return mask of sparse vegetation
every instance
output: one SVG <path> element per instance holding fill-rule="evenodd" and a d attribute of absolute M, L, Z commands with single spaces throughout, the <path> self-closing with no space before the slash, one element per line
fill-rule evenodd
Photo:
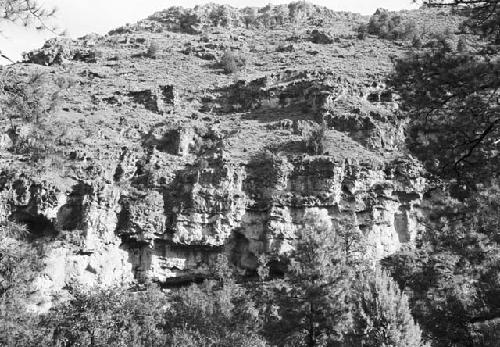
<path fill-rule="evenodd" d="M 220 65 L 223 69 L 225 73 L 229 74 L 230 73 L 235 73 L 239 72 L 242 68 L 244 68 L 246 64 L 246 60 L 241 54 L 228 50 L 226 50 L 222 56 L 220 60 Z"/>
<path fill-rule="evenodd" d="M 200 24 L 200 19 L 196 14 L 191 11 L 187 11 L 180 14 L 179 15 L 179 25 L 181 30 L 187 33 L 197 33 L 195 27 L 199 22 Z"/>
<path fill-rule="evenodd" d="M 384 9 L 378 9 L 370 19 L 370 21 L 366 28 L 368 34 L 376 35 L 384 39 L 397 40 L 410 40 L 414 37 L 419 35 L 417 26 L 415 21 L 405 19 L 400 15 L 396 13 L 392 13 Z"/>
<path fill-rule="evenodd" d="M 306 151 L 312 154 L 316 155 L 323 154 L 325 150 L 326 146 L 326 132 L 327 128 L 325 124 L 321 124 L 323 125 L 317 127 L 310 130 L 304 134 L 304 139 Z"/>
<path fill-rule="evenodd" d="M 28 346 L 36 331 L 36 327 L 35 323 L 37 318 L 25 312 L 25 307 L 28 302 L 28 298 L 33 289 L 32 286 L 42 267 L 41 257 L 37 249 L 29 240 L 29 233 L 25 226 L 10 222 L 0 223 L 0 345 L 9 346 L 21 345 Z"/>
<path fill-rule="evenodd" d="M 161 51 L 161 49 L 158 43 L 159 42 L 153 41 L 149 44 L 146 54 L 146 55 L 148 58 L 155 59 L 160 55 Z"/>
<path fill-rule="evenodd" d="M 247 7 L 243 10 L 244 16 L 244 20 L 246 28 L 248 28 L 252 26 L 256 23 L 257 19 L 258 12 L 257 8 L 253 7 Z"/>
<path fill-rule="evenodd" d="M 58 78 L 54 79 L 44 73 L 36 72 L 28 76 L 28 78 L 20 78 L 10 70 L 6 70 L 3 75 L 0 81 L 1 98 L 0 103 L 4 119 L 10 123 L 10 130 L 11 138 L 13 142 L 12 151 L 18 154 L 30 155 L 35 160 L 42 158 L 45 154 L 49 154 L 54 145 L 47 135 L 44 124 L 47 120 L 58 108 L 61 101 L 62 93 L 71 86 L 72 81 L 62 78 Z"/>

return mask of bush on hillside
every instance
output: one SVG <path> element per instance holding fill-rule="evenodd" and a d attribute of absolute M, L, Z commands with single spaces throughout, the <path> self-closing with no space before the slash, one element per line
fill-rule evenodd
<path fill-rule="evenodd" d="M 146 53 L 146 55 L 148 58 L 155 59 L 159 56 L 160 52 L 160 47 L 158 43 L 154 41 L 153 40 L 150 44 Z"/>
<path fill-rule="evenodd" d="M 406 20 L 401 16 L 395 13 L 392 13 L 384 9 L 378 9 L 371 18 L 367 27 L 367 31 L 369 34 L 376 35 L 384 39 L 397 40 L 409 40 L 418 34 L 418 29 L 414 20 Z"/>
<path fill-rule="evenodd" d="M 228 7 L 224 5 L 218 5 L 210 12 L 208 16 L 210 21 L 212 25 L 217 27 L 221 26 L 222 27 L 226 27 L 230 24 L 231 20 L 231 13 Z"/>
<path fill-rule="evenodd" d="M 31 73 L 27 78 L 23 78 L 7 69 L 0 77 L 0 108 L 2 116 L 1 121 L 7 121 L 10 127 L 9 131 L 13 142 L 12 151 L 17 154 L 33 155 L 32 159 L 39 159 L 49 152 L 48 148 L 54 148 L 53 142 L 48 139 L 45 125 L 46 121 L 58 108 L 61 102 L 63 91 L 71 87 L 72 81 L 62 78 L 52 78 L 48 74 L 39 72 Z"/>
<path fill-rule="evenodd" d="M 243 9 L 243 17 L 246 28 L 248 28 L 256 23 L 258 13 L 257 8 L 253 7 L 247 7 Z"/>
<path fill-rule="evenodd" d="M 233 52 L 229 50 L 226 50 L 220 60 L 220 64 L 223 69 L 225 73 L 229 74 L 230 73 L 235 73 L 240 71 L 246 64 L 246 59 L 241 55 L 237 53 Z"/>
<path fill-rule="evenodd" d="M 318 155 L 323 154 L 326 146 L 326 125 L 323 125 L 317 128 L 311 130 L 305 134 L 304 133 L 304 137 L 305 147 L 307 152 L 314 155 Z"/>
<path fill-rule="evenodd" d="M 357 29 L 357 38 L 360 40 L 365 40 L 368 34 L 368 28 L 366 24 L 361 24 Z"/>
<path fill-rule="evenodd" d="M 193 34 L 198 32 L 196 30 L 194 27 L 195 25 L 200 23 L 200 19 L 197 14 L 192 11 L 193 10 L 189 10 L 179 14 L 179 26 L 182 32 L 191 33 Z"/>

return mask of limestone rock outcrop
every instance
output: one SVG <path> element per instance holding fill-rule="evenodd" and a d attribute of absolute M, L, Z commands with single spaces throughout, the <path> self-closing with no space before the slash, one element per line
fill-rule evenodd
<path fill-rule="evenodd" d="M 60 191 L 46 182 L 33 182 L 27 177 L 3 172 L 0 196 L 2 219 L 10 218 L 32 225 L 40 236 L 50 240 L 46 260 L 47 268 L 36 285 L 47 295 L 53 294 L 70 283 L 107 286 L 149 280 L 168 282 L 191 279 L 195 276 L 204 276 L 217 252 L 227 252 L 236 264 L 245 270 L 254 271 L 257 265 L 257 258 L 264 252 L 284 254 L 293 248 L 303 215 L 311 208 L 323 209 L 338 227 L 347 221 L 364 235 L 368 246 L 367 257 L 376 260 L 393 253 L 402 245 L 413 241 L 418 231 L 419 206 L 425 187 L 422 170 L 416 162 L 400 159 L 389 163 L 361 162 L 354 160 L 337 160 L 330 156 L 312 156 L 290 157 L 268 154 L 259 155 L 246 164 L 234 163 L 212 153 L 213 159 L 205 159 L 185 168 L 166 184 L 158 188 L 139 191 L 104 182 L 76 182 L 69 191 Z"/>
<path fill-rule="evenodd" d="M 336 12 L 298 1 L 287 6 L 269 6 L 255 13 L 212 4 L 186 10 L 175 6 L 138 23 L 119 28 L 104 36 L 90 35 L 77 40 L 49 40 L 42 48 L 26 55 L 25 62 L 11 67 L 22 79 L 34 71 L 73 81 L 59 95 L 60 107 L 35 125 L 21 119 L 0 120 L 0 221 L 16 221 L 27 226 L 34 241 L 44 245 L 45 269 L 34 285 L 33 309 L 45 310 L 59 294 L 74 286 L 103 287 L 153 281 L 166 285 L 185 283 L 205 277 L 218 254 L 225 253 L 243 275 L 255 275 L 260 254 L 286 256 L 296 245 L 304 215 L 312 208 L 329 217 L 335 230 L 351 229 L 362 235 L 367 248 L 363 256 L 374 262 L 399 250 L 404 244 L 411 248 L 422 226 L 418 223 L 427 183 L 422 165 L 408 154 L 404 137 L 408 119 L 398 107 L 398 97 L 384 82 L 392 65 L 392 55 L 403 54 L 404 47 L 370 38 L 353 42 L 361 16 Z M 36 127 L 36 134 L 49 150 L 37 156 L 16 149 L 16 134 L 28 126 Z M 217 61 L 228 50 L 245 57 L 245 65 L 238 73 L 228 74 Z M 145 54 L 152 41 L 163 52 L 153 59 Z"/>

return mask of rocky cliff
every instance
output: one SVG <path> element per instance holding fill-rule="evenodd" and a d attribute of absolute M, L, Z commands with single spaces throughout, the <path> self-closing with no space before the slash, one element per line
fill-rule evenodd
<path fill-rule="evenodd" d="M 75 41 L 50 41 L 40 50 L 26 55 L 26 62 L 7 68 L 23 76 L 36 71 L 72 80 L 71 87 L 63 92 L 61 109 L 38 126 L 45 141 L 51 143 L 51 152 L 36 159 L 15 151 L 15 142 L 34 133 L 28 124 L 18 125 L 14 131 L 6 122 L 0 154 L 0 221 L 13 220 L 27 224 L 36 242 L 43 244 L 46 267 L 35 286 L 42 295 L 33 303 L 37 309 L 45 309 L 56 294 L 71 286 L 113 286 L 153 280 L 168 285 L 204 277 L 216 255 L 224 251 L 243 273 L 253 274 L 261 254 L 286 254 L 293 247 L 303 215 L 310 209 L 325 210 L 339 230 L 347 228 L 361 232 L 368 248 L 364 256 L 375 261 L 395 252 L 404 244 L 411 245 L 419 231 L 420 206 L 427 187 L 421 164 L 405 152 L 405 115 L 398 110 L 397 97 L 383 84 L 393 57 L 404 53 L 405 47 L 373 38 L 362 41 L 355 40 L 356 25 L 364 18 L 331 12 L 319 22 L 309 19 L 300 30 L 290 23 L 264 31 L 233 24 L 231 29 L 208 25 L 196 27 L 201 31 L 185 33 L 165 19 L 166 13 L 103 36 L 91 35 Z M 247 56 L 244 69 L 232 75 L 224 74 L 216 60 L 228 49 Z M 321 150 L 312 152 L 307 147 L 307 140 L 321 127 Z M 161 47 L 154 58 L 146 54 L 151 41 Z M 330 35 L 331 40 L 315 40 L 314 30 Z"/>

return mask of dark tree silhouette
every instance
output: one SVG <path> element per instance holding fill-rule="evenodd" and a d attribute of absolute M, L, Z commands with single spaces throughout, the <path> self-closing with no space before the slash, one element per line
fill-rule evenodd
<path fill-rule="evenodd" d="M 401 94 L 405 108 L 410 111 L 413 120 L 409 138 L 410 147 L 427 165 L 428 169 L 444 178 L 451 179 L 460 184 L 466 184 L 468 189 L 474 189 L 477 183 L 483 183 L 498 176 L 499 159 L 498 150 L 500 135 L 500 110 L 498 90 L 500 86 L 500 63 L 486 55 L 472 54 L 460 54 L 442 51 L 433 51 L 416 54 L 405 60 L 398 62 L 392 82 Z"/>
<path fill-rule="evenodd" d="M 401 93 L 404 108 L 409 111 L 413 119 L 409 140 L 411 149 L 424 161 L 431 172 L 435 173 L 468 191 L 477 189 L 479 184 L 488 184 L 497 179 L 499 169 L 500 121 L 499 89 L 500 85 L 500 63 L 498 59 L 499 19 L 498 1 L 457 1 L 452 2 L 444 1 L 425 1 L 430 6 L 449 6 L 467 16 L 462 26 L 463 31 L 471 35 L 480 34 L 485 40 L 479 41 L 476 36 L 471 39 L 476 42 L 473 48 L 461 45 L 460 52 L 455 52 L 445 45 L 415 53 L 397 63 L 395 73 L 391 81 L 393 86 Z"/>
<path fill-rule="evenodd" d="M 25 26 L 33 26 L 38 29 L 48 29 L 53 30 L 46 23 L 47 19 L 55 14 L 55 8 L 49 9 L 35 0 L 0 0 L 0 15 L 3 20 L 21 24 Z"/>
<path fill-rule="evenodd" d="M 496 44 L 500 44 L 500 0 L 439 0 L 424 0 L 424 5 L 431 7 L 451 7 L 456 11 L 468 17 L 468 20 L 463 24 L 476 33 L 480 33 L 484 37 L 491 39 Z"/>

